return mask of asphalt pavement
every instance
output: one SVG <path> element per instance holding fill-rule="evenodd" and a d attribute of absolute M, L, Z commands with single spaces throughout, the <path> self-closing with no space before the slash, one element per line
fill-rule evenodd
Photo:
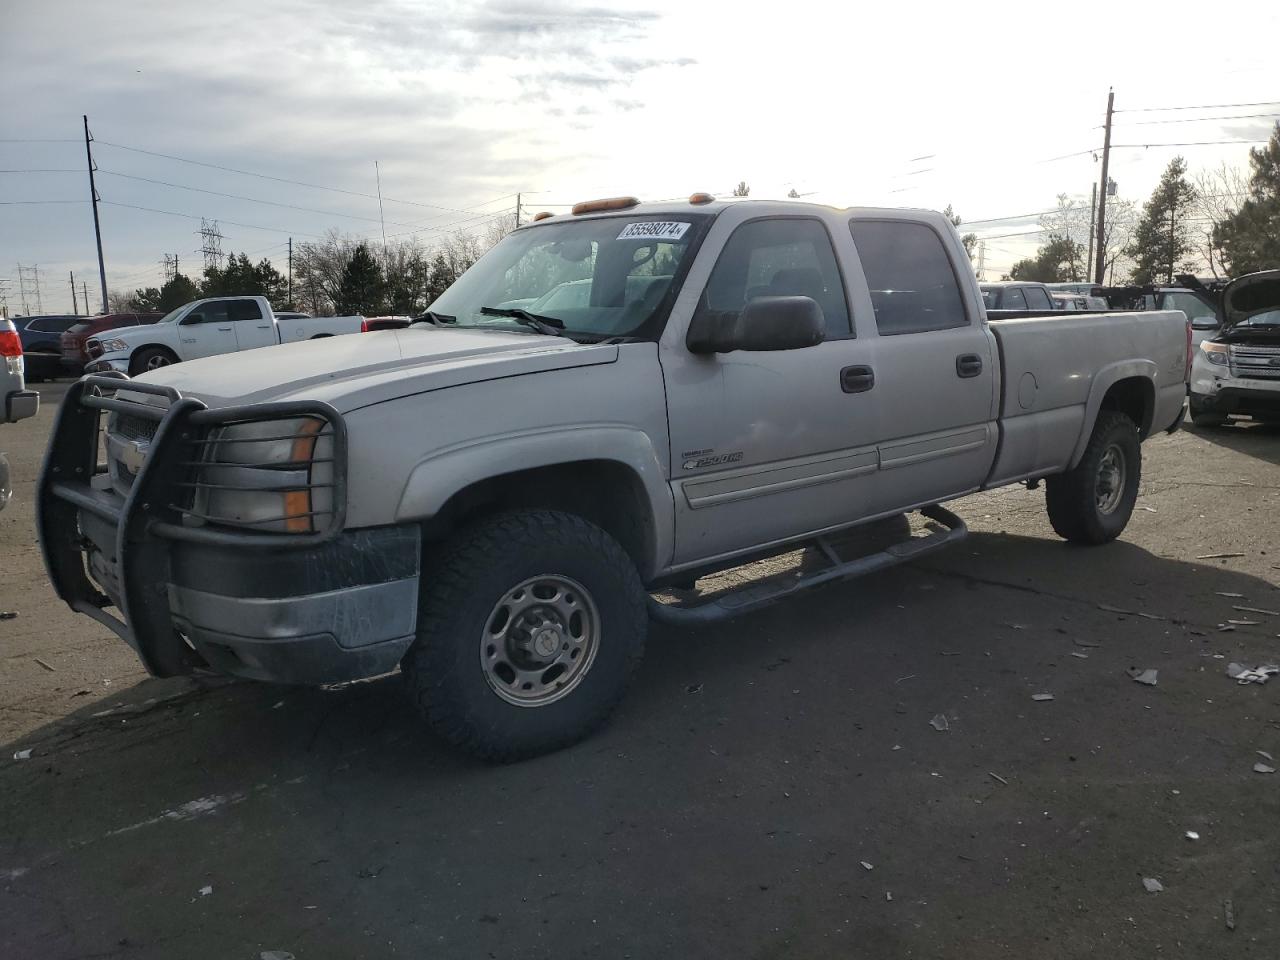
<path fill-rule="evenodd" d="M 1123 540 L 1098 549 L 1068 547 L 1051 533 L 1040 492 L 1015 487 L 956 502 L 974 535 L 948 552 L 854 582 L 824 588 L 728 625 L 694 630 L 654 628 L 639 679 L 608 728 L 575 748 L 514 766 L 487 766 L 448 752 L 419 725 L 394 677 L 322 690 L 232 682 L 147 679 L 124 644 L 53 597 L 33 540 L 32 486 L 62 386 L 44 385 L 39 417 L 0 429 L 18 492 L 0 518 L 0 610 L 18 614 L 0 623 L 0 958 L 556 958 L 911 958 L 1276 957 L 1280 935 L 1280 774 L 1254 772 L 1280 756 L 1280 682 L 1240 685 L 1226 675 L 1227 663 L 1280 662 L 1280 431 L 1253 425 L 1161 436 L 1147 443 L 1140 505 Z M 1154 687 L 1130 676 L 1155 669 Z"/>

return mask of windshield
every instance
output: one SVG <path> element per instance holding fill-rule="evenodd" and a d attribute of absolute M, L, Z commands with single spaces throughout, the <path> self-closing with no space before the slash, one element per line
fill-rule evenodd
<path fill-rule="evenodd" d="M 1235 324 L 1236 327 L 1263 327 L 1280 326 L 1280 310 L 1270 310 L 1250 317 Z"/>
<path fill-rule="evenodd" d="M 156 323 L 165 323 L 174 321 L 178 315 L 178 314 L 182 312 L 188 304 L 183 304 L 168 313 Z"/>
<path fill-rule="evenodd" d="M 487 315 L 483 309 L 518 310 L 563 322 L 566 334 L 596 338 L 656 335 L 663 323 L 672 291 L 687 269 L 709 217 L 684 213 L 580 220 L 522 229 L 507 236 L 429 306 L 432 313 L 460 326 L 518 330 L 528 329 L 518 318 Z"/>

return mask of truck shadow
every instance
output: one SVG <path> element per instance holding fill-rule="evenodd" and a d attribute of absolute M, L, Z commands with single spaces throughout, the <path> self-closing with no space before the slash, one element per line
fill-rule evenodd
<path fill-rule="evenodd" d="M 1206 441 L 1275 465 L 1280 465 L 1280 424 L 1267 424 L 1235 419 L 1229 425 L 1218 427 L 1198 427 L 1188 421 L 1184 426 L 1187 431 Z"/>

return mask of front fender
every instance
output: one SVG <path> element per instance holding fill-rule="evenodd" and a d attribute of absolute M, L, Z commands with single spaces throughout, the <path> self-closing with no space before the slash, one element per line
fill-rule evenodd
<path fill-rule="evenodd" d="M 640 480 L 652 510 L 654 525 L 654 556 L 649 558 L 651 571 L 663 568 L 672 556 L 674 531 L 674 501 L 659 455 L 646 432 L 630 427 L 605 423 L 563 427 L 486 437 L 435 451 L 412 468 L 399 500 L 395 516 L 397 523 L 430 519 L 456 494 L 477 482 L 523 470 L 588 460 L 617 462 L 632 471 Z"/>
<path fill-rule="evenodd" d="M 1142 359 L 1130 359 L 1117 362 L 1102 368 L 1093 378 L 1087 400 L 1080 432 L 1070 462 L 1070 468 L 1074 468 L 1081 460 L 1093 431 L 1101 405 L 1108 391 L 1119 381 L 1132 378 L 1143 379 L 1152 389 L 1152 410 L 1154 410 L 1154 385 L 1157 381 L 1158 367 L 1154 361 Z M 1150 428 L 1150 422 L 1138 424 L 1141 435 L 1145 436 Z"/>

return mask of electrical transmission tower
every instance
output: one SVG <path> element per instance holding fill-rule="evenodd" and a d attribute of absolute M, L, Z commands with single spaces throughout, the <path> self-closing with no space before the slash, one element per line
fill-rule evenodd
<path fill-rule="evenodd" d="M 35 315 L 43 312 L 39 283 L 38 265 L 27 267 L 19 263 L 18 268 L 19 295 L 24 315 L 32 315 L 31 304 L 35 305 Z"/>
<path fill-rule="evenodd" d="M 163 261 L 164 278 L 166 283 L 173 280 L 176 276 L 178 271 L 178 256 L 176 253 L 172 255 L 164 254 Z"/>
<path fill-rule="evenodd" d="M 201 252 L 203 256 L 205 269 L 220 269 L 222 260 L 221 242 L 223 238 L 217 221 L 212 221 L 202 218 L 199 234 L 202 240 Z"/>

